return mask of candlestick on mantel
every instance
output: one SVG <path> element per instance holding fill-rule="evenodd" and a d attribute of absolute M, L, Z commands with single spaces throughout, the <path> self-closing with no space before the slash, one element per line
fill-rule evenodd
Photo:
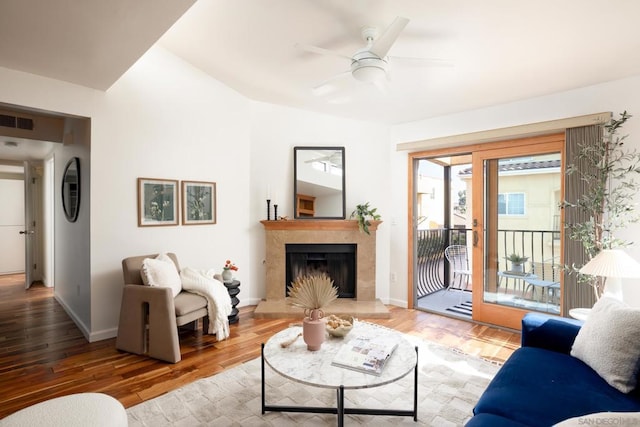
<path fill-rule="evenodd" d="M 274 220 L 278 220 L 277 210 L 278 206 L 277 204 L 274 204 Z"/>
<path fill-rule="evenodd" d="M 270 220 L 270 206 L 271 200 L 269 199 L 266 200 L 267 204 L 267 220 Z"/>

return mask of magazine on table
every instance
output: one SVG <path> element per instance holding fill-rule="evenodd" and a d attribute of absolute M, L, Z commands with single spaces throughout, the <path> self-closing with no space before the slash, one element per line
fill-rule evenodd
<path fill-rule="evenodd" d="M 391 356 L 397 345 L 397 341 L 394 337 L 382 335 L 373 337 L 358 336 L 343 344 L 333 359 L 332 364 L 335 366 L 352 369 L 362 372 L 375 375 L 380 375 L 387 361 Z"/>

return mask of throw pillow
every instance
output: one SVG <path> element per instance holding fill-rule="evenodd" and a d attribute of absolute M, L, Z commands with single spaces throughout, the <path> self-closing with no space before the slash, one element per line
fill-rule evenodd
<path fill-rule="evenodd" d="M 169 256 L 165 254 L 160 254 L 155 259 L 149 258 L 144 259 L 141 268 L 141 277 L 144 284 L 148 286 L 169 287 L 171 290 L 174 298 L 181 292 L 182 288 L 181 280 L 179 274 L 175 265 Z"/>
<path fill-rule="evenodd" d="M 571 350 L 570 354 L 587 364 L 613 387 L 624 393 L 632 391 L 636 386 L 640 360 L 640 310 L 630 307 L 621 301 L 606 296 L 601 298 L 593 307 L 592 311 L 577 335 Z"/>

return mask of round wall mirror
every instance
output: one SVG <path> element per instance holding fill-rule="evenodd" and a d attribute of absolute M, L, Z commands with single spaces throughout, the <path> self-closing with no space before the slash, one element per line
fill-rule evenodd
<path fill-rule="evenodd" d="M 80 176 L 79 157 L 74 157 L 70 159 L 65 168 L 62 180 L 62 202 L 65 215 L 68 221 L 73 222 L 77 220 L 79 210 L 80 198 Z"/>

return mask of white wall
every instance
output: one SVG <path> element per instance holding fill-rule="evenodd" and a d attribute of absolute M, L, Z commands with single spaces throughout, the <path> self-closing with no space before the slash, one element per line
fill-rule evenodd
<path fill-rule="evenodd" d="M 279 215 L 293 217 L 294 202 L 293 189 L 293 146 L 345 146 L 346 213 L 347 218 L 357 205 L 368 201 L 382 216 L 383 222 L 377 231 L 377 247 L 376 296 L 388 303 L 389 291 L 389 236 L 390 224 L 388 220 L 391 207 L 389 201 L 391 171 L 387 154 L 389 135 L 389 126 L 338 118 L 264 103 L 254 102 L 252 115 L 251 155 L 251 218 L 250 222 L 252 271 L 250 281 L 255 284 L 258 298 L 265 297 L 265 272 L 262 262 L 265 257 L 264 230 L 259 221 L 266 219 L 266 185 L 279 194 L 277 201 Z"/>
<path fill-rule="evenodd" d="M 236 275 L 242 282 L 241 299 L 251 296 L 249 244 L 249 128 L 249 101 L 161 48 L 154 48 L 146 54 L 105 94 L 92 115 L 92 198 L 93 202 L 91 236 L 92 270 L 92 332 L 98 338 L 113 336 L 118 322 L 122 283 L 121 259 L 130 256 L 169 251 L 176 253 L 182 266 L 221 270 L 226 259 L 230 259 L 240 267 Z M 217 224 L 161 227 L 137 227 L 137 177 L 217 182 Z"/>
<path fill-rule="evenodd" d="M 616 116 L 624 110 L 637 116 L 629 120 L 622 130 L 621 135 L 629 134 L 629 138 L 626 145 L 631 148 L 640 148 L 640 76 L 518 102 L 445 116 L 394 126 L 391 131 L 389 152 L 392 157 L 393 167 L 392 184 L 394 188 L 407 188 L 407 152 L 396 152 L 396 143 L 415 141 L 524 124 L 584 115 L 598 112 L 611 111 Z M 392 192 L 393 217 L 398 218 L 398 232 L 392 232 L 390 265 L 406 266 L 407 255 L 407 209 L 408 201 L 406 193 Z M 398 278 L 404 285 L 392 289 L 391 298 L 396 301 L 407 301 L 407 269 L 402 267 Z M 640 241 L 640 225 L 632 225 L 624 236 L 630 240 Z M 626 251 L 637 260 L 640 260 L 640 247 L 636 245 Z"/>
<path fill-rule="evenodd" d="M 91 219 L 90 158 L 89 140 L 86 134 L 83 139 L 78 134 L 73 145 L 65 146 L 58 144 L 54 151 L 54 191 L 53 197 L 54 217 L 54 284 L 54 293 L 57 300 L 65 309 L 86 336 L 90 336 L 91 330 L 92 303 L 91 270 L 90 230 Z M 72 157 L 78 157 L 80 168 L 80 201 L 77 220 L 72 223 L 67 220 L 63 208 L 61 196 L 61 186 L 55 183 L 61 183 L 64 172 L 68 162 Z M 39 231 L 43 233 L 43 226 Z"/>

